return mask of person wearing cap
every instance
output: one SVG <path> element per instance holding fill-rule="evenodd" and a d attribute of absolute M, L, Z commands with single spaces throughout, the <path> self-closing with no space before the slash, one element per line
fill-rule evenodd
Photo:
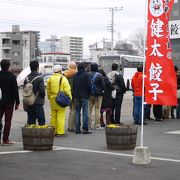
<path fill-rule="evenodd" d="M 70 107 L 70 112 L 68 122 L 68 131 L 70 132 L 74 132 L 75 130 L 75 113 L 76 115 L 75 110 L 75 103 L 73 89 L 73 83 L 74 77 L 77 72 L 77 66 L 75 61 L 70 61 L 68 65 L 68 69 L 63 73 L 66 78 L 67 78 L 69 83 L 71 87 L 72 99 Z"/>
<path fill-rule="evenodd" d="M 65 120 L 66 108 L 62 107 L 57 104 L 55 100 L 59 91 L 62 91 L 72 99 L 71 90 L 71 88 L 68 81 L 66 77 L 62 75 L 62 66 L 60 65 L 56 65 L 53 67 L 54 75 L 53 73 L 47 81 L 47 94 L 48 98 L 50 101 L 51 113 L 51 117 L 50 124 L 55 127 L 55 136 L 65 136 Z M 60 82 L 60 77 L 61 79 L 61 85 Z"/>
<path fill-rule="evenodd" d="M 25 78 L 24 85 L 27 83 L 32 81 L 33 87 L 33 91 L 36 96 L 37 94 L 37 97 L 35 103 L 31 106 L 26 107 L 25 110 L 27 112 L 27 116 L 28 116 L 27 122 L 29 125 L 34 124 L 36 124 L 36 120 L 38 120 L 38 123 L 40 126 L 45 125 L 46 121 L 45 120 L 45 114 L 43 106 L 45 102 L 45 88 L 43 79 L 42 74 L 41 74 L 38 72 L 39 68 L 39 62 L 36 60 L 32 60 L 34 61 L 30 61 L 30 67 L 31 73 Z"/>

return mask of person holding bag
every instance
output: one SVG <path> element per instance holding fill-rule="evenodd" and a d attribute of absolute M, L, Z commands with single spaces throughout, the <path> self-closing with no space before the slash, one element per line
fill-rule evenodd
<path fill-rule="evenodd" d="M 66 107 L 63 107 L 58 104 L 57 105 L 56 98 L 60 91 L 69 96 L 71 100 L 72 99 L 71 90 L 69 83 L 67 79 L 67 78 L 62 75 L 62 66 L 60 65 L 55 65 L 53 68 L 54 73 L 47 81 L 47 94 L 49 101 L 50 99 L 51 117 L 50 124 L 55 127 L 55 136 L 65 136 L 65 121 Z"/>

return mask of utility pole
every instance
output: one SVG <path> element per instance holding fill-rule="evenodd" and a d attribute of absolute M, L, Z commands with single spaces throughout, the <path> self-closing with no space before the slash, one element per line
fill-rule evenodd
<path fill-rule="evenodd" d="M 114 13 L 115 11 L 119 11 L 123 10 L 123 7 L 118 8 L 116 7 L 112 8 L 110 8 L 111 14 L 111 22 L 110 26 L 111 34 L 111 53 L 113 54 L 114 39 Z"/>

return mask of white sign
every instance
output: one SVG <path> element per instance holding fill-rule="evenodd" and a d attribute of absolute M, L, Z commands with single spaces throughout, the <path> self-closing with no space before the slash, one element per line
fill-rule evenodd
<path fill-rule="evenodd" d="M 175 20 L 177 21 L 169 21 L 169 25 L 170 39 L 176 39 L 180 38 L 180 20 Z"/>

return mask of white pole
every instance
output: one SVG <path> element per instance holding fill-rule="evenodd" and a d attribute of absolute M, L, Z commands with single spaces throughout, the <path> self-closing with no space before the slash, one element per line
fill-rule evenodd
<path fill-rule="evenodd" d="M 113 51 L 114 37 L 113 38 L 114 31 L 114 13 L 115 9 L 114 8 L 110 8 L 110 9 L 112 12 L 111 26 L 111 52 L 113 55 Z"/>
<path fill-rule="evenodd" d="M 145 79 L 144 81 L 145 75 L 145 69 L 146 53 L 146 45 L 147 29 L 147 14 L 148 10 L 147 12 L 148 5 L 147 0 L 145 0 L 145 13 L 144 28 L 145 26 L 144 31 L 144 54 L 143 69 L 143 75 L 142 90 L 142 108 L 141 123 L 141 135 L 140 142 L 140 146 L 143 147 L 143 136 L 144 132 L 143 134 L 144 130 L 143 128 L 144 118 L 144 103 L 145 105 L 144 100 L 144 90 L 145 84 L 144 86 L 145 82 Z"/>

